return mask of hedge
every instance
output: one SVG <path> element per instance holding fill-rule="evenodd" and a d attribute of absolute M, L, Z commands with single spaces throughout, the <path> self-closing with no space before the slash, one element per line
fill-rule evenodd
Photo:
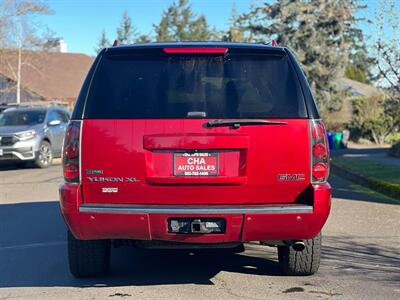
<path fill-rule="evenodd" d="M 364 186 L 393 198 L 400 201 L 400 183 L 395 183 L 386 181 L 372 177 L 368 177 L 355 173 L 355 172 L 341 166 L 332 161 L 331 168 L 333 172 L 342 177 Z"/>

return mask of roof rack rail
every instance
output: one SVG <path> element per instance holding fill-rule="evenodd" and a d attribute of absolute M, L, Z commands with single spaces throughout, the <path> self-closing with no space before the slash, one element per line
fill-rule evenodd
<path fill-rule="evenodd" d="M 65 101 L 51 100 L 47 100 L 43 101 L 30 101 L 19 103 L 13 102 L 15 103 L 7 103 L 3 106 L 24 107 L 39 107 L 43 106 L 43 107 L 62 106 L 66 106 L 69 104 Z"/>

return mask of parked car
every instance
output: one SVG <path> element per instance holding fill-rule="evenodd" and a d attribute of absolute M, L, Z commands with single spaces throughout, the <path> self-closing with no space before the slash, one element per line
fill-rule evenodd
<path fill-rule="evenodd" d="M 11 104 L 4 103 L 0 104 L 0 113 L 7 109 L 14 108 L 14 107 L 18 107 L 18 105 L 16 104 Z"/>
<path fill-rule="evenodd" d="M 293 55 L 287 48 L 270 45 L 234 43 L 193 43 L 181 42 L 118 46 L 103 50 L 96 59 L 83 85 L 66 132 L 63 160 L 64 184 L 60 185 L 61 210 L 68 227 L 68 250 L 70 270 L 75 277 L 101 276 L 108 274 L 110 261 L 110 246 L 130 243 L 138 247 L 157 248 L 225 248 L 231 252 L 242 251 L 244 242 L 261 241 L 263 245 L 277 246 L 279 262 L 285 275 L 310 275 L 318 270 L 321 252 L 321 230 L 330 212 L 331 187 L 327 181 L 329 170 L 329 157 L 325 129 L 305 77 Z"/>
<path fill-rule="evenodd" d="M 0 115 L 0 161 L 33 162 L 36 167 L 45 168 L 51 166 L 54 157 L 60 157 L 62 152 L 63 140 L 66 128 L 69 121 L 69 114 L 65 109 L 58 107 L 52 107 L 48 108 L 40 107 L 15 107 L 4 110 Z"/>

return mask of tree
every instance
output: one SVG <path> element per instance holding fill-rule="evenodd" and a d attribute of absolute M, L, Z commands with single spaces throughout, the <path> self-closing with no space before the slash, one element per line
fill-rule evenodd
<path fill-rule="evenodd" d="M 107 37 L 106 34 L 105 30 L 103 28 L 103 30 L 100 37 L 98 41 L 98 43 L 95 49 L 96 53 L 99 53 L 101 50 L 110 46 L 110 42 Z"/>
<path fill-rule="evenodd" d="M 369 24 L 371 21 L 361 17 L 353 17 L 353 25 L 343 32 L 346 40 L 347 40 L 348 46 L 348 62 L 346 66 L 345 73 L 345 77 L 364 83 L 370 83 L 372 78 L 371 67 L 374 63 L 374 59 L 370 55 L 367 48 L 365 37 L 361 29 L 354 25 L 361 22 Z M 359 9 L 364 9 L 368 6 L 364 5 L 358 5 L 356 1 L 353 6 Z"/>
<path fill-rule="evenodd" d="M 344 74 L 344 70 L 348 60 L 349 46 L 348 36 L 354 33 L 356 20 L 353 13 L 360 8 L 355 1 L 351 0 L 330 1 L 324 0 L 302 1 L 282 0 L 253 7 L 249 13 L 243 14 L 240 18 L 241 23 L 253 34 L 256 40 L 261 41 L 276 39 L 278 43 L 292 49 L 306 74 L 323 116 L 327 116 L 331 111 L 340 109 L 344 93 L 340 81 Z"/>
<path fill-rule="evenodd" d="M 140 35 L 136 40 L 135 42 L 138 43 L 150 43 L 151 41 L 151 39 L 149 35 Z"/>
<path fill-rule="evenodd" d="M 381 86 L 387 88 L 391 97 L 400 99 L 400 26 L 397 24 L 400 17 L 400 13 L 395 4 L 395 0 L 389 0 L 384 2 L 381 2 L 376 14 L 377 39 L 375 41 L 375 61 L 377 68 L 377 73 L 375 78 Z"/>
<path fill-rule="evenodd" d="M 364 83 L 370 83 L 373 76 L 370 67 L 374 65 L 374 59 L 369 56 L 366 45 L 362 42 L 360 45 L 354 44 L 351 48 L 349 55 L 349 60 L 345 70 L 345 76 L 350 79 L 358 81 Z"/>
<path fill-rule="evenodd" d="M 21 103 L 21 86 L 22 74 L 21 72 L 23 64 L 32 67 L 34 66 L 29 63 L 29 58 L 23 56 L 28 56 L 26 50 L 30 50 L 39 47 L 43 44 L 43 41 L 37 33 L 38 23 L 33 22 L 33 18 L 38 15 L 43 15 L 50 14 L 51 11 L 47 4 L 34 0 L 23 0 L 19 1 L 15 0 L 8 0 L 0 3 L 1 18 L 0 22 L 1 26 L 3 47 L 12 49 L 16 49 L 17 61 L 16 71 L 12 64 L 3 57 L 2 62 L 8 65 L 16 83 L 16 103 Z"/>
<path fill-rule="evenodd" d="M 376 74 L 375 79 L 378 85 L 385 89 L 385 98 L 380 105 L 384 108 L 384 115 L 374 123 L 369 124 L 371 127 L 376 125 L 375 123 L 380 124 L 385 120 L 389 120 L 388 128 L 392 134 L 400 131 L 400 28 L 398 24 L 400 13 L 396 6 L 395 0 L 388 0 L 379 4 L 376 14 L 376 24 L 377 38 L 375 41 L 375 58 Z"/>
<path fill-rule="evenodd" d="M 118 26 L 116 30 L 117 34 L 117 38 L 119 42 L 123 44 L 127 44 L 134 43 L 137 35 L 138 35 L 136 27 L 134 26 L 130 17 L 127 11 L 124 11 L 120 25 Z"/>
<path fill-rule="evenodd" d="M 244 29 L 241 25 L 239 21 L 239 17 L 237 13 L 236 6 L 234 3 L 232 6 L 229 22 L 228 28 L 227 30 L 224 34 L 223 38 L 225 41 L 236 42 L 242 42 L 247 41 L 249 40 L 244 38 L 245 31 Z"/>
<path fill-rule="evenodd" d="M 377 144 L 382 144 L 388 141 L 388 140 L 393 133 L 397 132 L 400 124 L 400 119 L 396 117 L 392 110 L 393 108 L 390 102 L 389 103 L 383 94 L 379 96 L 365 97 L 358 97 L 353 99 L 353 111 L 354 117 L 352 126 L 361 131 L 361 135 L 369 137 Z M 397 114 L 400 111 L 398 107 Z"/>
<path fill-rule="evenodd" d="M 206 41 L 213 37 L 213 33 L 210 29 L 206 19 L 203 15 L 198 16 L 193 13 L 191 6 L 187 0 L 178 0 L 180 2 L 171 4 L 163 13 L 159 24 L 154 26 L 157 41 Z"/>

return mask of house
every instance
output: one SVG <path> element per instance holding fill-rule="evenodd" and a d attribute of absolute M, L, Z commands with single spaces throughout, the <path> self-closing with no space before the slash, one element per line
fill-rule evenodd
<path fill-rule="evenodd" d="M 348 92 L 349 96 L 343 99 L 341 110 L 330 113 L 327 122 L 330 127 L 337 127 L 339 128 L 346 124 L 350 123 L 353 119 L 353 109 L 352 100 L 356 97 L 372 97 L 377 96 L 377 97 L 382 95 L 382 91 L 375 87 L 374 86 L 346 78 L 342 78 L 340 83 L 343 90 L 345 90 Z"/>
<path fill-rule="evenodd" d="M 344 89 L 348 89 L 352 97 L 353 96 L 365 96 L 367 97 L 378 96 L 382 95 L 382 92 L 377 88 L 371 85 L 363 83 L 353 80 L 346 78 L 341 79 L 341 84 Z"/>
<path fill-rule="evenodd" d="M 27 102 L 48 101 L 59 101 L 68 103 L 70 105 L 75 101 L 85 77 L 93 61 L 93 58 L 84 54 L 49 51 L 23 51 L 21 57 L 21 103 Z M 0 103 L 16 103 L 16 88 L 18 64 L 18 50 L 0 50 Z"/>

